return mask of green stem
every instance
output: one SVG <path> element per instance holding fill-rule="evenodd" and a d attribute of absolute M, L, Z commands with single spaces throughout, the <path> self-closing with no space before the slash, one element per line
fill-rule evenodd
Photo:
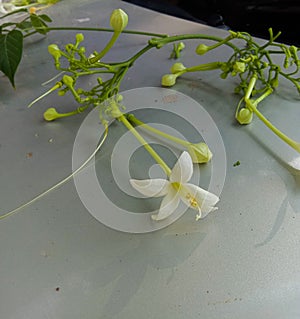
<path fill-rule="evenodd" d="M 257 75 L 255 73 L 251 78 L 248 85 L 246 93 L 244 99 L 246 102 L 246 99 L 250 99 L 251 95 L 256 83 L 257 79 Z"/>
<path fill-rule="evenodd" d="M 49 94 L 62 86 L 62 83 L 61 82 L 57 82 L 56 85 L 55 85 L 49 90 L 37 98 L 28 105 L 28 109 L 29 108 L 34 104 Z"/>
<path fill-rule="evenodd" d="M 216 48 L 222 45 L 227 43 L 235 37 L 232 35 L 230 35 L 224 39 L 213 45 L 209 46 L 209 50 L 215 49 Z"/>
<path fill-rule="evenodd" d="M 20 8 L 22 9 L 15 10 L 6 14 L 2 15 L 1 17 L 0 15 L 0 20 L 12 15 L 22 12 L 25 12 L 26 14 L 27 10 L 26 8 Z"/>
<path fill-rule="evenodd" d="M 48 31 L 46 32 L 53 31 L 82 31 L 111 32 L 115 32 L 113 29 L 109 28 L 101 28 L 83 27 L 43 27 L 39 28 L 36 28 L 36 30 L 41 29 Z M 123 30 L 122 33 L 127 34 L 141 35 L 145 36 L 163 38 L 168 37 L 168 35 L 148 32 L 137 31 L 133 30 Z M 32 34 L 25 34 L 24 37 L 31 35 Z M 22 31 L 30 31 L 30 29 L 26 29 Z"/>
<path fill-rule="evenodd" d="M 111 65 L 117 65 L 119 67 L 123 67 L 123 66 L 127 67 L 131 67 L 136 60 L 141 56 L 148 51 L 153 48 L 153 45 L 148 44 L 148 45 L 144 47 L 144 48 L 139 51 L 133 56 L 127 60 L 123 62 L 114 64 L 115 63 L 111 63 Z"/>
<path fill-rule="evenodd" d="M 212 63 L 208 63 L 192 67 L 187 68 L 183 71 L 188 72 L 205 71 L 213 70 L 221 68 L 224 63 L 222 62 L 210 62 Z"/>
<path fill-rule="evenodd" d="M 91 64 L 95 63 L 100 60 L 100 59 L 106 55 L 106 54 L 112 47 L 118 38 L 120 36 L 121 32 L 117 32 L 115 31 L 112 36 L 110 40 L 102 51 L 94 57 L 88 60 Z"/>
<path fill-rule="evenodd" d="M 170 178 L 171 170 L 168 166 L 157 153 L 146 141 L 137 131 L 131 124 L 127 119 L 125 115 L 122 115 L 117 118 L 117 119 L 122 122 L 125 126 L 136 138 L 144 147 L 148 152 L 155 160 L 161 167 L 167 175 Z"/>
<path fill-rule="evenodd" d="M 129 114 L 125 115 L 128 121 L 133 124 L 141 126 L 145 129 L 154 133 L 166 139 L 167 139 L 184 146 L 187 147 L 191 144 L 189 142 L 179 138 L 173 136 L 159 130 L 149 125 L 144 123 L 136 118 L 133 114 Z"/>
<path fill-rule="evenodd" d="M 264 116 L 257 108 L 255 104 L 253 104 L 251 100 L 247 98 L 245 98 L 245 102 L 248 108 L 253 111 L 260 120 L 270 129 L 280 138 L 298 152 L 300 153 L 300 143 L 298 142 L 297 142 L 289 137 L 277 128 L 266 118 Z"/>
<path fill-rule="evenodd" d="M 85 111 L 89 106 L 90 105 L 85 105 L 87 106 L 80 107 L 75 110 L 71 112 L 65 113 L 59 113 L 57 114 L 57 118 L 60 118 L 67 117 L 79 114 Z"/>
<path fill-rule="evenodd" d="M 260 96 L 260 97 L 253 101 L 253 105 L 257 106 L 258 104 L 273 92 L 273 89 L 272 88 L 268 88 L 265 93 Z"/>
<path fill-rule="evenodd" d="M 16 208 L 2 215 L 0 215 L 0 220 L 4 219 L 13 215 L 19 212 L 26 207 L 32 204 L 48 194 L 52 191 L 56 189 L 61 186 L 67 182 L 72 178 L 79 172 L 93 159 L 96 154 L 100 149 L 104 143 L 107 137 L 108 133 L 108 127 L 106 124 L 105 129 L 105 131 L 103 136 L 102 139 L 97 147 L 89 157 L 75 170 L 69 175 L 48 189 L 27 202 Z"/>
<path fill-rule="evenodd" d="M 196 39 L 208 40 L 215 41 L 220 43 L 224 41 L 224 39 L 214 36 L 207 35 L 203 34 L 184 34 L 182 35 L 170 36 L 162 38 L 163 39 L 152 39 L 148 42 L 153 46 L 157 46 L 155 47 L 159 48 L 169 43 L 170 43 L 183 40 Z M 222 44 L 224 44 L 232 48 L 234 51 L 239 52 L 240 50 L 239 48 L 227 40 L 228 41 Z"/>

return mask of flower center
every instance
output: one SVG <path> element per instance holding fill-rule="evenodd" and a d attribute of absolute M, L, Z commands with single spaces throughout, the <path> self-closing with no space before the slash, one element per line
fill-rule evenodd
<path fill-rule="evenodd" d="M 196 199 L 189 193 L 187 193 L 185 197 L 189 202 L 191 207 L 192 206 L 193 208 L 197 208 L 199 207 Z"/>
<path fill-rule="evenodd" d="M 181 183 L 177 182 L 173 182 L 172 185 L 179 193 L 180 191 L 182 195 L 183 193 L 183 197 L 185 197 L 188 201 L 190 206 L 195 209 L 199 209 L 199 206 L 197 201 L 195 197 L 193 196 L 188 192 L 186 190 Z"/>

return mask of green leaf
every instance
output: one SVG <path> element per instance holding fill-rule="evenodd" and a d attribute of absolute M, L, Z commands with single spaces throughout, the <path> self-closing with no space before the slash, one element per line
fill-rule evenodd
<path fill-rule="evenodd" d="M 38 16 L 39 18 L 46 22 L 52 22 L 52 20 L 49 16 L 45 14 L 42 14 Z"/>
<path fill-rule="evenodd" d="M 19 23 L 15 26 L 18 28 L 25 31 L 25 32 L 29 32 L 30 30 L 31 28 L 32 30 L 32 23 L 28 21 L 23 21 Z"/>
<path fill-rule="evenodd" d="M 16 71 L 21 60 L 23 47 L 23 35 L 21 31 L 17 30 L 13 30 L 5 34 L 0 34 L 0 69 L 9 79 L 13 87 L 15 87 L 14 78 Z"/>
<path fill-rule="evenodd" d="M 37 15 L 31 13 L 30 18 L 32 25 L 38 33 L 45 34 L 47 33 L 47 26 L 45 22 Z"/>
<path fill-rule="evenodd" d="M 4 33 L 3 32 L 7 26 L 8 27 L 15 25 L 17 24 L 13 22 L 8 22 L 6 23 L 2 23 L 4 24 L 0 25 L 0 33 Z"/>

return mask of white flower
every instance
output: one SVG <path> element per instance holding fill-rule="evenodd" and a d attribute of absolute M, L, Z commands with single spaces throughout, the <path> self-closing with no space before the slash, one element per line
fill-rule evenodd
<path fill-rule="evenodd" d="M 2 2 L 4 1 L 0 0 L 0 13 L 4 15 L 9 13 L 19 8 L 17 7 L 11 3 L 7 2 L 9 3 L 4 3 Z"/>
<path fill-rule="evenodd" d="M 192 160 L 188 152 L 183 152 L 172 170 L 170 175 L 169 180 L 161 179 L 151 179 L 141 180 L 131 179 L 130 182 L 133 187 L 142 194 L 148 197 L 159 197 L 164 196 L 158 214 L 152 215 L 152 220 L 161 220 L 166 218 L 174 212 L 178 206 L 180 201 L 181 200 L 190 207 L 198 211 L 196 216 L 196 220 L 200 219 L 202 215 L 202 212 L 206 214 L 217 209 L 214 205 L 219 201 L 219 197 L 195 185 L 188 183 L 193 173 L 193 165 Z"/>

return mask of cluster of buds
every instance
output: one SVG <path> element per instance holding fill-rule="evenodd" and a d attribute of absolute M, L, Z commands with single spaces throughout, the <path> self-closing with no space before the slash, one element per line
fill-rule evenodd
<path fill-rule="evenodd" d="M 186 72 L 186 68 L 182 63 L 176 62 L 170 69 L 171 74 L 166 74 L 162 76 L 161 82 L 162 86 L 166 87 L 170 87 L 176 84 L 176 79 L 181 75 Z"/>

